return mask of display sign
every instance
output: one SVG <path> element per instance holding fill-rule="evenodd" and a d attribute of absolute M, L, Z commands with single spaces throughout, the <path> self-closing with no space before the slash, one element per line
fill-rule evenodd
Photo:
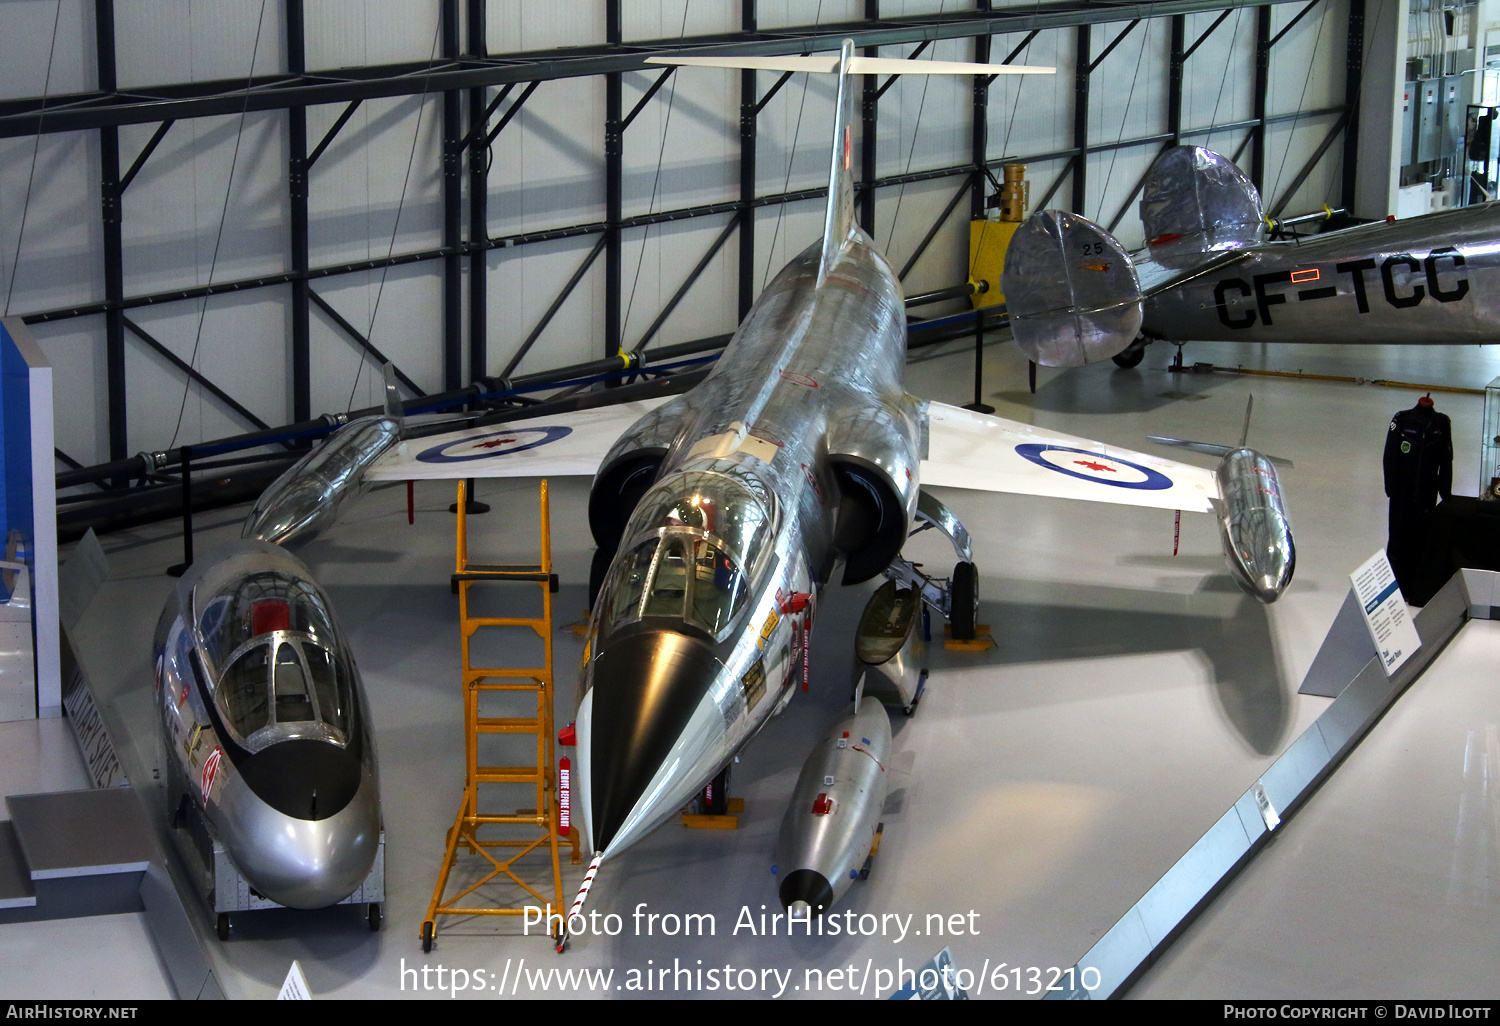
<path fill-rule="evenodd" d="M 311 995 L 307 982 L 298 960 L 293 960 L 286 978 L 278 995 L 278 1000 L 311 1000 Z"/>
<path fill-rule="evenodd" d="M 1382 548 L 1350 575 L 1356 597 L 1383 669 L 1388 676 L 1403 664 L 1420 645 L 1420 638 L 1407 611 L 1406 604 L 1386 554 Z"/>

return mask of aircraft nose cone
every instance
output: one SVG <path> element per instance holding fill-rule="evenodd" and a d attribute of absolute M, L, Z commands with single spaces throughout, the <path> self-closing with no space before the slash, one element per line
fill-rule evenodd
<path fill-rule="evenodd" d="M 1291 582 L 1295 566 L 1295 553 L 1289 528 L 1284 517 L 1269 508 L 1251 511 L 1239 518 L 1232 528 L 1227 543 L 1232 546 L 1231 557 L 1237 571 L 1236 578 L 1243 589 L 1260 601 L 1268 604 L 1277 600 Z"/>
<path fill-rule="evenodd" d="M 833 890 L 829 881 L 818 871 L 807 869 L 798 869 L 786 875 L 779 888 L 779 897 L 786 909 L 801 918 L 806 918 L 809 907 L 815 915 L 822 915 L 833 903 Z"/>
<path fill-rule="evenodd" d="M 650 797 L 645 794 L 722 667 L 709 646 L 700 640 L 670 631 L 652 631 L 625 635 L 611 642 L 598 658 L 593 669 L 590 789 L 594 849 L 607 852 L 623 825 L 642 804 L 671 798 L 661 787 Z M 655 820 L 657 810 L 643 809 L 637 820 Z"/>

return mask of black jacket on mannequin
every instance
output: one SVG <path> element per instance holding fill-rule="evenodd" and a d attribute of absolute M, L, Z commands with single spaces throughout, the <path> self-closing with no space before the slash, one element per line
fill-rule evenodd
<path fill-rule="evenodd" d="M 1389 499 L 1389 538 L 1387 554 L 1402 590 L 1407 591 L 1421 556 L 1427 516 L 1440 499 L 1451 496 L 1453 450 L 1450 417 L 1435 410 L 1430 399 L 1423 397 L 1414 408 L 1398 412 L 1390 422 L 1383 458 L 1385 492 Z"/>

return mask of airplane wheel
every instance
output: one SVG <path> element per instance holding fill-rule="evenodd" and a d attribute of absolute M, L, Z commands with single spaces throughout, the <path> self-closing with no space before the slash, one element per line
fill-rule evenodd
<path fill-rule="evenodd" d="M 368 921 L 369 929 L 373 932 L 379 932 L 381 924 L 381 908 L 379 903 L 371 902 L 368 906 Z"/>
<path fill-rule="evenodd" d="M 434 925 L 431 921 L 423 922 L 421 935 L 422 949 L 424 954 L 431 952 L 433 946 L 434 936 Z"/>
<path fill-rule="evenodd" d="M 1119 368 L 1129 369 L 1136 367 L 1143 361 L 1145 348 L 1143 344 L 1139 346 L 1133 343 L 1128 348 L 1111 358 Z"/>
<path fill-rule="evenodd" d="M 229 913 L 218 913 L 216 924 L 216 930 L 218 938 L 226 943 L 230 936 L 231 925 Z"/>
<path fill-rule="evenodd" d="M 977 568 L 973 563 L 960 562 L 955 565 L 950 584 L 950 626 L 954 640 L 974 640 L 977 618 L 978 590 L 978 577 Z"/>

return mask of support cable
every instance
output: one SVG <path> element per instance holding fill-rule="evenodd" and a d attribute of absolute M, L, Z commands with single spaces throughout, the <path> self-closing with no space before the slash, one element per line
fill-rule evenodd
<path fill-rule="evenodd" d="M 208 275 L 208 282 L 211 286 L 222 241 L 244 127 L 260 40 L 264 23 L 266 0 L 262 0 L 257 22 L 257 29 L 246 79 L 246 89 L 235 140 L 228 179 Z M 200 309 L 193 347 L 188 362 L 190 371 L 196 367 L 196 360 L 200 348 L 208 301 L 206 295 Z M 167 448 L 174 448 L 179 435 L 187 399 L 192 387 L 193 379 L 190 372 L 187 378 L 171 440 Z"/>
<path fill-rule="evenodd" d="M 1146 27 L 1142 34 L 1141 45 L 1122 117 L 1120 128 L 1116 141 L 1117 144 L 1123 141 L 1130 108 L 1143 61 L 1145 47 L 1150 35 L 1150 28 L 1154 13 L 1154 2 L 1144 19 Z M 1108 195 L 1108 189 L 1120 150 L 1118 146 L 1113 151 L 1103 187 L 1100 192 L 1099 220 L 1103 220 L 1106 200 Z M 1095 66 L 1108 54 L 1107 50 L 1095 62 Z"/>
<path fill-rule="evenodd" d="M 658 194 L 665 149 L 675 97 L 676 77 L 671 74 L 674 68 L 669 68 L 656 81 L 621 124 L 621 149 L 623 153 L 623 134 L 625 129 L 641 110 L 654 93 L 670 78 L 672 83 L 669 93 L 664 121 L 661 134 L 657 165 L 647 211 L 648 215 L 654 212 Z M 635 273 L 620 328 L 620 339 L 623 347 L 630 315 L 644 262 L 651 227 L 648 223 L 643 235 Z M 683 18 L 678 40 L 685 40 L 688 11 L 688 0 L 683 0 Z M 658 286 L 660 283 L 660 245 L 658 251 Z"/>
<path fill-rule="evenodd" d="M 810 77 L 809 73 L 803 73 L 803 89 L 795 127 L 792 146 L 788 154 L 786 171 L 782 193 L 788 192 L 800 131 Z M 770 271 L 775 261 L 775 250 L 785 213 L 785 203 L 779 209 L 770 244 L 767 249 L 767 261 L 763 276 L 761 289 L 764 290 L 769 279 Z M 814 26 L 819 26 L 823 0 L 819 0 L 818 6 L 815 12 Z"/>
<path fill-rule="evenodd" d="M 1298 120 L 1294 118 L 1276 177 L 1268 194 L 1276 197 L 1291 148 L 1291 142 L 1295 135 Z M 1320 19 L 1312 50 L 1316 56 L 1321 40 L 1321 36 L 1331 10 L 1331 4 L 1325 3 L 1323 15 Z M 1298 116 L 1300 119 L 1302 104 L 1305 100 L 1310 83 L 1313 63 L 1310 59 L 1307 63 L 1307 70 L 1298 103 Z M 1311 3 L 1272 39 L 1273 44 L 1284 36 L 1311 8 Z"/>
<path fill-rule="evenodd" d="M 418 108 L 411 149 L 395 216 L 387 254 L 387 262 L 393 254 L 401 216 L 419 141 L 428 92 L 428 82 L 435 65 L 441 35 L 442 21 L 439 17 L 435 29 L 422 91 L 418 94 Z M 388 261 L 382 268 L 374 304 L 372 308 L 368 338 L 373 346 L 376 321 L 383 292 L 391 265 Z M 365 355 L 360 353 L 345 412 L 352 410 L 358 383 L 366 363 Z"/>
<path fill-rule="evenodd" d="M 1209 121 L 1210 125 L 1217 125 L 1217 117 L 1227 85 L 1227 78 L 1232 61 L 1226 59 L 1220 87 L 1216 99 L 1213 111 Z M 1232 52 L 1234 42 L 1238 37 L 1245 8 L 1241 6 L 1236 13 L 1235 23 L 1230 35 L 1230 51 Z M 1208 148 L 1212 148 L 1212 139 L 1213 135 L 1211 131 L 1204 144 Z M 1199 42 L 1208 35 L 1205 33 L 1204 37 L 1200 38 Z M 1195 43 L 1194 48 L 1199 45 Z"/>
<path fill-rule="evenodd" d="M 909 174 L 914 157 L 915 149 L 922 121 L 922 114 L 925 107 L 925 101 L 932 75 L 923 75 L 923 87 L 916 119 L 912 134 L 912 140 L 909 149 L 904 174 Z M 891 218 L 885 252 L 890 253 L 895 229 L 904 197 L 905 182 L 899 187 L 895 210 Z M 941 1 L 936 17 L 941 17 L 945 12 L 946 0 Z M 896 78 L 893 74 L 891 81 Z"/>
<path fill-rule="evenodd" d="M 5 307 L 5 315 L 9 314 L 13 292 L 19 265 L 19 257 L 26 227 L 35 171 L 45 116 L 58 31 L 61 4 L 61 0 L 57 1 L 54 13 L 54 21 L 46 71 L 44 79 L 43 102 L 39 117 L 38 124 L 22 210 L 21 222 L 19 228 L 7 291 Z"/>

